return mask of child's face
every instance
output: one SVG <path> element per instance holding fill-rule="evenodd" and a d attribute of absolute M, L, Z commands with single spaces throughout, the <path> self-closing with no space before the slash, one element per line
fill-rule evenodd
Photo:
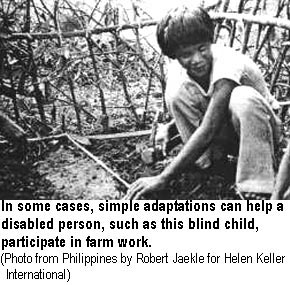
<path fill-rule="evenodd" d="M 208 78 L 211 71 L 212 63 L 212 58 L 211 43 L 207 42 L 206 43 L 202 43 L 180 47 L 176 53 L 176 57 L 179 62 L 187 71 L 190 76 L 195 79 L 203 79 Z"/>

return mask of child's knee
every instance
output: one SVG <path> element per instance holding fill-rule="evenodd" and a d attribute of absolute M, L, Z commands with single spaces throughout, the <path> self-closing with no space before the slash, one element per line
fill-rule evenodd
<path fill-rule="evenodd" d="M 266 101 L 260 93 L 259 93 L 253 88 L 249 86 L 237 86 L 232 92 L 230 102 L 229 104 L 229 108 L 232 114 L 239 115 L 245 115 L 245 116 L 249 115 L 253 112 L 255 112 L 254 110 L 258 108 L 263 110 L 266 103 L 267 105 Z"/>

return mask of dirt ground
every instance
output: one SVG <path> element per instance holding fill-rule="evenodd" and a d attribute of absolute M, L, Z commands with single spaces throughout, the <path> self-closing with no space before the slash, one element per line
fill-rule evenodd
<path fill-rule="evenodd" d="M 119 199 L 123 197 L 127 189 L 109 173 L 101 167 L 79 149 L 67 141 L 55 140 L 47 143 L 38 143 L 31 146 L 25 160 L 20 160 L 18 154 L 11 152 L 11 147 L 5 146 L 0 149 L 2 154 L 0 172 L 0 199 Z M 232 187 L 234 179 L 235 165 L 227 161 L 215 166 L 207 172 L 195 171 L 189 171 L 170 183 L 166 191 L 149 195 L 144 198 L 154 199 L 241 199 Z M 177 151 L 172 153 L 170 157 L 151 166 L 146 166 L 142 161 L 140 155 L 136 149 L 136 145 L 148 142 L 147 136 L 137 138 L 93 141 L 91 145 L 85 147 L 101 160 L 124 180 L 131 183 L 140 177 L 157 174 L 168 164 Z"/>
<path fill-rule="evenodd" d="M 118 199 L 121 194 L 116 189 L 116 183 L 113 178 L 106 171 L 91 160 L 80 153 L 76 153 L 74 149 L 62 146 L 55 152 L 49 153 L 45 160 L 39 162 L 37 169 L 41 176 L 49 181 L 51 190 L 53 192 L 52 199 Z"/>

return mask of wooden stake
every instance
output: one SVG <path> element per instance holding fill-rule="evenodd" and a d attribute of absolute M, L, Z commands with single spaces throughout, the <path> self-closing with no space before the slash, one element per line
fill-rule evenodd
<path fill-rule="evenodd" d="M 72 142 L 75 146 L 81 150 L 88 156 L 104 169 L 108 172 L 115 178 L 123 185 L 128 189 L 130 186 L 130 184 L 124 180 L 117 174 L 111 169 L 102 161 L 95 156 L 85 148 L 75 141 L 71 136 L 67 134 L 67 136 L 68 140 Z"/>
<path fill-rule="evenodd" d="M 67 78 L 69 86 L 71 92 L 72 100 L 74 105 L 76 116 L 77 122 L 77 126 L 80 133 L 82 133 L 82 126 L 80 112 L 77 102 L 74 90 L 74 84 L 72 79 L 69 74 L 68 74 Z"/>

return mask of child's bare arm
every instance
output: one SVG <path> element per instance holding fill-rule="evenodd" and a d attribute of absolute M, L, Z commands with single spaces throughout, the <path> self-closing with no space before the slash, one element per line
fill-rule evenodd
<path fill-rule="evenodd" d="M 212 98 L 201 125 L 193 134 L 180 152 L 161 174 L 153 177 L 148 177 L 139 179 L 131 185 L 126 196 L 127 199 L 139 199 L 143 194 L 154 191 L 164 189 L 168 182 L 179 173 L 183 171 L 201 155 L 209 145 L 220 129 L 227 115 L 229 102 L 231 96 L 232 90 L 236 87 L 236 83 L 230 80 L 222 79 L 216 83 Z"/>

